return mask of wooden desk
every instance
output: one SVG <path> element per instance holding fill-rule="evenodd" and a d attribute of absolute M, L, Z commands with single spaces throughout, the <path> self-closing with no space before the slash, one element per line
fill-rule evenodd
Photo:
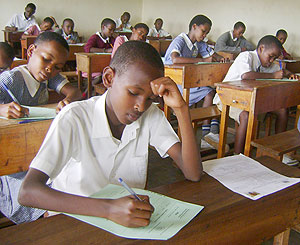
<path fill-rule="evenodd" d="M 120 35 L 123 35 L 127 37 L 128 39 L 129 40 L 132 34 L 132 31 L 115 31 L 113 35 L 114 37 L 115 38 Z"/>
<path fill-rule="evenodd" d="M 27 60 L 25 59 L 14 59 L 12 64 L 10 68 L 11 69 L 12 69 L 18 66 L 27 64 Z"/>
<path fill-rule="evenodd" d="M 223 157 L 227 130 L 229 111 L 230 106 L 236 107 L 249 112 L 247 131 L 244 154 L 249 157 L 251 148 L 250 144 L 254 137 L 256 132 L 257 116 L 259 114 L 293 106 L 300 104 L 300 82 L 282 82 L 268 81 L 246 80 L 241 81 L 225 82 L 216 84 L 216 90 L 223 105 L 221 116 L 220 133 L 220 138 L 218 152 L 218 158 Z"/>
<path fill-rule="evenodd" d="M 89 99 L 92 95 L 92 73 L 95 72 L 102 72 L 104 68 L 110 64 L 111 57 L 111 53 L 75 53 L 76 57 L 77 68 L 78 74 L 78 88 L 81 89 L 82 87 L 82 72 L 86 72 L 88 76 L 88 97 Z"/>
<path fill-rule="evenodd" d="M 162 57 L 164 56 L 169 46 L 172 41 L 172 39 L 161 39 L 157 40 L 149 40 L 149 44 L 151 44 L 158 52 Z"/>
<path fill-rule="evenodd" d="M 69 44 L 69 52 L 68 61 L 76 61 L 76 56 L 75 54 L 80 52 L 84 52 L 84 47 L 85 43 L 81 43 L 83 44 Z"/>
<path fill-rule="evenodd" d="M 233 53 L 220 51 L 218 52 L 217 53 L 227 59 L 231 60 L 235 60 L 235 58 L 240 54 L 238 53 Z"/>
<path fill-rule="evenodd" d="M 27 170 L 32 160 L 35 156 L 39 149 L 42 143 L 50 125 L 53 120 L 46 120 L 29 123 L 22 124 L 18 124 L 19 120 L 12 120 L 0 119 L 0 176 L 3 175 L 10 174 Z M 51 104 L 46 106 L 44 107 L 55 108 L 57 104 Z"/>
<path fill-rule="evenodd" d="M 208 86 L 214 86 L 214 84 L 218 82 L 222 82 L 228 70 L 232 63 L 211 63 L 207 64 L 183 64 L 169 65 L 165 65 L 165 76 L 169 76 L 175 83 L 181 85 L 183 89 L 183 97 L 188 105 L 189 101 L 190 88 Z M 167 118 L 170 119 L 170 109 L 165 105 L 164 111 Z"/>
<path fill-rule="evenodd" d="M 13 226 L 6 228 L 0 230 L 0 243 L 5 244 L 105 244 L 203 244 L 259 244 L 269 239 L 288 228 L 296 224 L 300 223 L 300 216 L 299 212 L 300 202 L 300 185 L 299 183 L 286 189 L 254 201 L 237 194 L 229 190 L 209 175 L 205 174 L 199 182 L 182 181 L 152 189 L 154 191 L 181 200 L 206 206 L 193 220 L 173 237 L 166 241 L 144 240 L 137 240 L 121 238 L 98 228 L 62 214 L 48 218 L 40 219 L 30 223 Z M 289 176 L 296 177 L 300 177 L 300 170 L 296 168 L 287 166 L 271 158 L 264 157 L 259 159 L 263 164 L 280 173 Z"/>
<path fill-rule="evenodd" d="M 300 57 L 293 57 L 294 60 L 296 60 L 296 62 L 284 62 L 286 65 L 286 69 L 294 73 L 300 73 Z"/>
<path fill-rule="evenodd" d="M 9 31 L 3 30 L 4 34 L 4 38 L 5 42 L 7 42 L 14 48 L 15 54 L 16 56 L 20 58 L 21 56 L 21 36 L 22 36 L 24 32 L 22 31 Z"/>
<path fill-rule="evenodd" d="M 37 37 L 38 36 L 23 36 L 21 40 L 22 57 L 22 59 L 26 59 L 27 61 L 27 50 L 31 44 L 35 43 L 34 42 Z"/>

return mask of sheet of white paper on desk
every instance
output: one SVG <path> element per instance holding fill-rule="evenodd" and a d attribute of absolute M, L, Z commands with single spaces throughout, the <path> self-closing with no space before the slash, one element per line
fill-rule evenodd
<path fill-rule="evenodd" d="M 235 192 L 253 200 L 256 200 L 262 197 L 278 191 L 300 182 L 300 178 L 292 178 L 281 175 L 269 169 L 258 162 L 241 154 L 239 155 L 216 159 L 203 162 L 203 167 L 205 172 L 210 175 L 216 179 L 225 186 L 234 192 Z"/>
<path fill-rule="evenodd" d="M 84 46 L 86 44 L 84 43 L 76 43 L 72 44 L 69 44 L 69 46 Z"/>
<path fill-rule="evenodd" d="M 133 188 L 136 193 L 149 196 L 151 204 L 154 206 L 155 210 L 151 217 L 151 222 L 147 227 L 131 228 L 125 227 L 103 218 L 79 215 L 67 214 L 68 215 L 85 222 L 98 227 L 119 236 L 134 239 L 146 239 L 167 240 L 173 236 L 196 216 L 196 215 L 205 207 L 181 201 L 149 191 L 140 189 Z M 110 184 L 97 193 L 96 193 L 91 197 L 102 198 L 111 198 L 115 199 L 120 197 L 127 196 L 129 193 L 121 186 Z"/>

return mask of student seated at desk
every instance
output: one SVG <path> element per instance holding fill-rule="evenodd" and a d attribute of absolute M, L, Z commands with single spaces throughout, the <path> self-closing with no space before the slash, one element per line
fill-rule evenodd
<path fill-rule="evenodd" d="M 148 226 L 153 209 L 147 196 L 140 196 L 144 201 L 138 201 L 131 195 L 116 199 L 95 199 L 88 196 L 100 190 L 108 184 L 119 184 L 118 178 L 122 178 L 131 187 L 144 188 L 146 183 L 148 154 L 149 145 L 154 146 L 162 157 L 170 156 L 181 170 L 187 179 L 198 182 L 202 173 L 201 159 L 190 120 L 188 107 L 182 97 L 176 85 L 170 78 L 164 77 L 164 66 L 158 52 L 148 43 L 137 41 L 128 41 L 119 47 L 109 66 L 103 70 L 103 81 L 108 90 L 104 95 L 91 98 L 84 101 L 74 103 L 62 110 L 54 120 L 42 145 L 39 152 L 32 162 L 19 193 L 19 202 L 23 205 L 61 212 L 103 217 L 125 226 L 133 227 Z M 182 140 L 181 143 L 171 126 L 160 109 L 152 103 L 159 95 L 176 113 L 181 130 Z M 49 178 L 52 182 L 52 189 L 45 185 Z"/>
<path fill-rule="evenodd" d="M 162 28 L 163 24 L 163 20 L 160 18 L 158 18 L 155 20 L 154 27 L 150 29 L 148 36 L 148 39 L 163 39 L 167 38 L 171 39 L 172 37 L 168 32 L 163 29 Z"/>
<path fill-rule="evenodd" d="M 115 30 L 116 25 L 114 21 L 112 19 L 106 18 L 101 22 L 101 32 L 98 32 L 90 37 L 84 47 L 85 52 L 90 53 L 97 53 L 95 52 L 104 53 L 111 53 L 114 43 L 115 39 L 112 36 Z"/>
<path fill-rule="evenodd" d="M 52 28 L 54 24 L 54 22 L 52 18 L 50 17 L 46 17 L 42 22 L 40 25 L 36 24 L 31 26 L 27 29 L 25 31 L 23 35 L 24 36 L 37 36 L 41 33 L 47 31 L 53 31 Z"/>
<path fill-rule="evenodd" d="M 282 45 L 276 37 L 271 35 L 264 36 L 258 43 L 257 49 L 253 51 L 246 51 L 239 54 L 229 69 L 224 81 L 233 81 L 245 79 L 280 79 L 284 77 L 293 78 L 298 77 L 287 70 L 280 69 L 279 65 L 272 63 L 278 58 L 282 51 Z M 238 154 L 243 152 L 245 143 L 248 120 L 249 113 L 235 107 L 230 107 L 229 116 L 236 121 L 239 125 L 236 132 L 235 141 L 234 152 Z M 284 108 L 273 112 L 277 115 L 275 131 L 277 133 L 285 131 L 287 126 L 288 110 Z M 222 104 L 218 95 L 216 94 L 213 102 L 218 106 L 219 110 L 222 110 Z"/>
<path fill-rule="evenodd" d="M 245 51 L 250 51 L 255 49 L 255 47 L 248 41 L 246 39 L 243 35 L 246 29 L 246 28 L 245 24 L 239 21 L 239 22 L 235 23 L 234 27 L 232 31 L 229 31 L 223 34 L 217 39 L 215 47 L 215 52 L 224 51 L 224 52 L 228 52 L 237 53 Z"/>
<path fill-rule="evenodd" d="M 5 71 L 10 69 L 11 66 L 13 62 L 14 58 L 15 57 L 13 48 L 6 42 L 0 42 L 0 74 Z"/>
<path fill-rule="evenodd" d="M 116 38 L 112 52 L 112 57 L 113 57 L 116 51 L 122 44 L 130 40 L 142 41 L 146 42 L 147 33 L 149 32 L 149 28 L 146 24 L 142 23 L 137 23 L 132 30 L 132 33 L 129 39 L 129 40 L 128 40 L 126 36 L 121 35 Z"/>
<path fill-rule="evenodd" d="M 131 17 L 129 12 L 124 12 L 121 16 L 120 18 L 119 18 L 115 21 L 116 25 L 116 31 L 122 31 L 127 29 L 128 31 L 128 29 L 132 29 L 132 27 L 130 23 L 130 17 Z"/>
<path fill-rule="evenodd" d="M 205 61 L 209 62 L 214 61 L 224 61 L 224 58 L 213 51 L 203 40 L 209 32 L 211 28 L 212 24 L 211 20 L 207 17 L 203 15 L 196 15 L 191 21 L 189 25 L 189 34 L 182 33 L 173 40 L 168 48 L 166 52 L 165 59 L 165 64 L 170 64 L 195 63 Z M 213 98 L 215 94 L 215 90 L 210 87 L 199 87 L 190 89 L 189 106 L 193 105 L 204 98 L 203 107 L 208 107 L 212 105 Z M 218 134 L 219 130 L 219 124 L 218 120 L 213 119 L 211 124 L 209 120 L 205 120 L 202 129 L 202 133 L 203 139 L 204 139 L 206 136 L 216 150 L 219 140 Z M 207 148 L 211 146 L 203 140 L 201 139 L 202 148 Z M 182 94 L 182 88 L 179 84 L 178 86 Z"/>
<path fill-rule="evenodd" d="M 288 35 L 286 31 L 282 29 L 281 29 L 277 31 L 276 35 L 277 39 L 281 42 L 282 46 L 284 44 L 286 40 Z M 293 59 L 291 55 L 284 49 L 284 46 L 282 49 L 282 55 L 280 55 L 279 59 L 286 59 L 291 60 Z"/>
<path fill-rule="evenodd" d="M 55 32 L 56 32 L 64 37 L 64 38 L 69 44 L 73 44 L 80 43 L 80 41 L 78 33 L 74 31 L 74 22 L 72 19 L 68 18 L 67 18 L 63 20 L 62 28 L 55 30 Z"/>
<path fill-rule="evenodd" d="M 25 31 L 29 26 L 37 24 L 36 18 L 35 18 L 34 14 L 36 10 L 36 6 L 32 3 L 30 3 L 25 7 L 25 11 L 24 13 L 16 14 L 12 17 L 5 27 L 5 30 L 8 31 Z"/>
<path fill-rule="evenodd" d="M 75 88 L 63 77 L 59 74 L 67 59 L 69 48 L 67 43 L 59 34 L 51 32 L 44 32 L 38 36 L 34 43 L 28 49 L 27 54 L 29 59 L 27 65 L 20 66 L 8 71 L 3 72 L 0 76 L 0 116 L 8 118 L 15 118 L 24 117 L 24 115 L 28 113 L 28 109 L 23 107 L 14 101 L 6 89 L 8 89 L 21 104 L 32 106 L 44 104 L 48 103 L 48 87 L 66 96 L 67 97 L 58 103 L 57 111 L 61 110 L 61 108 L 73 101 L 81 99 L 81 94 L 79 89 Z"/>

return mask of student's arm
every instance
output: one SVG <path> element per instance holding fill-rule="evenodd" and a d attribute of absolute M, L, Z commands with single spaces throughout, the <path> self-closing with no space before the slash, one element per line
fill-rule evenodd
<path fill-rule="evenodd" d="M 199 181 L 203 172 L 200 153 L 198 148 L 192 126 L 188 107 L 181 95 L 175 83 L 168 77 L 162 77 L 151 82 L 151 87 L 154 94 L 163 97 L 164 102 L 173 109 L 176 115 L 181 132 L 182 142 L 174 144 L 167 152 L 184 174 L 187 179 L 194 181 Z"/>
<path fill-rule="evenodd" d="M 46 174 L 34 168 L 30 168 L 20 188 L 18 200 L 20 204 L 27 206 L 41 208 L 47 210 L 92 216 L 102 217 L 113 221 L 124 226 L 133 227 L 147 226 L 149 224 L 151 215 L 153 211 L 153 208 L 149 202 L 149 197 L 139 195 L 144 202 L 138 201 L 131 196 L 128 196 L 117 199 L 98 199 L 74 195 L 55 190 L 47 186 L 46 183 L 49 178 Z"/>
<path fill-rule="evenodd" d="M 5 26 L 5 30 L 8 31 L 16 31 L 19 29 L 17 27 L 11 26 Z"/>
<path fill-rule="evenodd" d="M 97 35 L 92 35 L 89 39 L 84 48 L 85 52 L 95 53 L 99 52 L 100 53 L 105 53 L 105 52 L 109 53 L 113 50 L 111 49 L 99 48 L 97 46 L 97 37 L 98 39 Z"/>
<path fill-rule="evenodd" d="M 217 39 L 215 47 L 215 51 L 217 52 L 221 51 L 234 53 L 236 52 L 240 52 L 242 51 L 241 47 L 236 47 L 228 46 L 227 43 L 230 38 L 231 40 L 230 33 L 227 32 L 223 34 Z"/>
<path fill-rule="evenodd" d="M 207 62 L 210 62 L 211 60 L 210 56 L 209 58 L 198 58 L 200 57 L 194 58 L 180 57 L 179 53 L 175 52 L 172 52 L 171 55 L 171 57 L 173 64 L 177 64 L 190 63 Z"/>
<path fill-rule="evenodd" d="M 279 71 L 272 73 L 265 73 L 250 71 L 245 73 L 240 77 L 243 79 L 275 79 L 282 79 L 284 76 L 284 72 L 283 70 L 279 70 Z"/>
<path fill-rule="evenodd" d="M 56 110 L 58 112 L 65 106 L 70 103 L 75 101 L 80 100 L 82 99 L 82 95 L 81 91 L 77 88 L 73 87 L 70 83 L 67 83 L 61 88 L 60 93 L 66 96 L 63 100 L 59 102 L 57 107 Z"/>
<path fill-rule="evenodd" d="M 21 106 L 17 103 L 15 102 L 10 102 L 12 103 L 4 104 L 0 104 L 0 116 L 10 119 L 16 118 L 20 118 L 26 116 L 24 115 L 29 115 L 29 111 L 28 108 L 25 108 Z"/>

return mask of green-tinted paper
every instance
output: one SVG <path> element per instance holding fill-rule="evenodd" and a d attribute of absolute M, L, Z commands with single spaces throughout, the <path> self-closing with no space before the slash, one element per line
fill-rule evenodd
<path fill-rule="evenodd" d="M 167 240 L 173 236 L 196 216 L 204 207 L 202 206 L 181 201 L 149 191 L 140 189 L 134 189 L 137 194 L 148 195 L 151 203 L 155 209 L 155 210 L 151 217 L 151 222 L 147 227 L 131 228 L 125 227 L 103 218 L 79 215 L 67 214 L 68 215 L 85 222 L 98 227 L 119 236 L 134 239 L 148 239 Z M 120 186 L 110 184 L 98 192 L 91 196 L 95 198 L 110 198 L 114 199 L 129 195 L 129 193 L 121 186 Z"/>
<path fill-rule="evenodd" d="M 300 81 L 296 79 L 292 79 L 284 78 L 282 79 L 257 79 L 255 80 L 264 81 L 271 81 L 286 82 L 291 82 Z"/>
<path fill-rule="evenodd" d="M 220 64 L 220 62 L 197 62 L 199 63 L 194 63 L 197 64 Z"/>
<path fill-rule="evenodd" d="M 28 120 L 32 119 L 33 120 L 42 120 L 51 119 L 55 118 L 56 114 L 56 109 L 52 108 L 40 107 L 22 106 L 24 105 L 21 106 L 29 109 L 29 115 L 28 117 L 18 118 L 15 120 Z M 0 117 L 1 118 L 7 119 L 8 118 L 2 117 Z"/>

